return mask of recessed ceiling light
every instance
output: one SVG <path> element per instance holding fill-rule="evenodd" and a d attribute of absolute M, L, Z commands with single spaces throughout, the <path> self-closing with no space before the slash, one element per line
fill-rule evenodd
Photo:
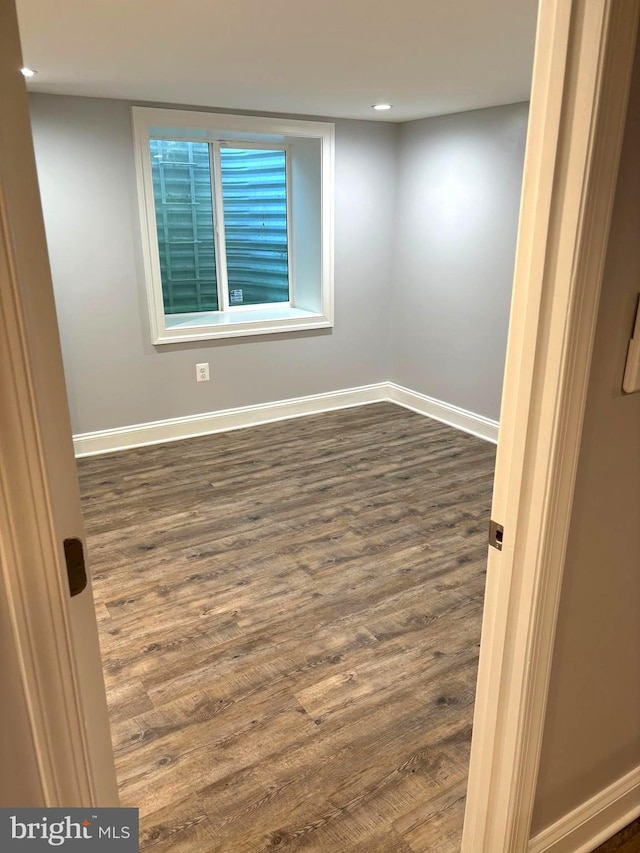
<path fill-rule="evenodd" d="M 25 66 L 21 70 L 22 75 L 26 78 L 30 78 L 34 76 L 37 72 L 35 70 Z"/>
<path fill-rule="evenodd" d="M 373 107 L 374 110 L 382 111 L 391 109 L 393 105 L 386 103 L 381 103 L 377 104 L 374 104 Z"/>

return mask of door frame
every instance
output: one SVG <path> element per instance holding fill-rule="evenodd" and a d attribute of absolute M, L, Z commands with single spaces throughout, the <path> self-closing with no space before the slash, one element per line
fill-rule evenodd
<path fill-rule="evenodd" d="M 4 794 L 21 800 L 10 805 L 63 807 L 117 804 L 117 788 L 91 584 L 71 600 L 62 543 L 65 538 L 83 538 L 83 526 L 62 359 L 28 109 L 14 0 L 0 0 L 0 279 L 0 598 L 0 612 L 9 614 L 2 627 L 3 653 L 16 664 L 10 688 L 5 684 L 0 699 L 8 720 L 18 706 L 24 709 L 20 725 L 3 732 L 2 745 L 13 758 L 3 770 L 17 784 Z"/>
<path fill-rule="evenodd" d="M 502 551 L 489 547 L 486 592 L 462 853 L 515 853 L 528 849 L 563 573 L 601 285 L 626 114 L 640 8 L 640 0 L 540 0 L 513 292 L 491 518 L 504 527 Z"/>
<path fill-rule="evenodd" d="M 9 633 L 19 666 L 21 686 L 26 704 L 30 741 L 23 746 L 24 756 L 34 755 L 41 789 L 33 792 L 38 802 L 49 806 L 90 805 L 93 799 L 93 776 L 90 768 L 71 633 L 65 572 L 53 514 L 38 413 L 26 343 L 25 321 L 20 308 L 20 285 L 9 216 L 11 207 L 0 176 L 0 591 L 10 616 Z M 3 699 L 8 703 L 14 698 L 6 695 Z"/>
<path fill-rule="evenodd" d="M 640 0 L 541 0 L 539 19 L 492 517 L 504 526 L 503 551 L 490 550 L 463 849 L 464 853 L 521 853 L 528 844 L 562 576 L 604 258 L 621 145 Z M 71 801 L 102 805 L 95 781 L 97 769 L 87 745 L 69 622 L 69 603 L 61 552 L 51 509 L 51 493 L 43 450 L 30 347 L 19 282 L 21 270 L 12 247 L 11 202 L 2 196 L 0 206 L 0 377 L 14 405 L 0 409 L 0 450 L 9 464 L 0 465 L 0 552 L 4 569 L 2 590 L 11 608 L 13 634 L 22 664 L 22 688 L 30 710 L 29 722 L 47 805 L 69 805 Z M 28 571 L 36 582 L 23 583 Z M 1 0 L 3 15 L 11 0 Z"/>

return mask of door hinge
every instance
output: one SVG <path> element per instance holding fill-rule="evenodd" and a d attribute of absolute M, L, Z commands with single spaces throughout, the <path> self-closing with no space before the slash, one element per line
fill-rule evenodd
<path fill-rule="evenodd" d="M 82 542 L 79 538 L 64 539 L 64 551 L 66 563 L 70 594 L 72 597 L 81 593 L 87 587 L 87 578 L 85 562 Z"/>
<path fill-rule="evenodd" d="M 489 545 L 500 551 L 502 550 L 504 529 L 503 526 L 492 520 L 490 521 L 489 541 Z"/>

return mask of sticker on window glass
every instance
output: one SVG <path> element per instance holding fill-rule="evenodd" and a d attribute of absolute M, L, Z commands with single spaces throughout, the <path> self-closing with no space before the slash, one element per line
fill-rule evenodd
<path fill-rule="evenodd" d="M 240 287 L 236 289 L 231 289 L 229 292 L 230 300 L 230 304 L 241 304 L 243 301 L 243 291 Z"/>

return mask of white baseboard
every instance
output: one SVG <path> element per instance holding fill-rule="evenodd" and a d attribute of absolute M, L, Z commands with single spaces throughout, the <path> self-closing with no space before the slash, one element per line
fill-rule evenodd
<path fill-rule="evenodd" d="M 393 383 L 388 383 L 388 399 L 395 403 L 493 443 L 498 443 L 498 422 L 403 387 Z"/>
<path fill-rule="evenodd" d="M 532 838 L 529 843 L 526 853 L 590 853 L 616 833 L 640 816 L 640 766 L 636 768 Z"/>
<path fill-rule="evenodd" d="M 76 456 L 81 457 L 188 438 L 262 424 L 312 414 L 316 414 L 370 403 L 387 401 L 394 402 L 457 428 L 493 442 L 497 441 L 497 423 L 485 418 L 387 382 L 337 391 L 232 409 L 73 435 Z"/>
<path fill-rule="evenodd" d="M 386 400 L 387 396 L 387 383 L 379 383 L 344 390 L 194 415 L 75 435 L 74 442 L 76 456 L 85 456 L 182 439 L 247 427 L 310 414 L 314 414 Z"/>

